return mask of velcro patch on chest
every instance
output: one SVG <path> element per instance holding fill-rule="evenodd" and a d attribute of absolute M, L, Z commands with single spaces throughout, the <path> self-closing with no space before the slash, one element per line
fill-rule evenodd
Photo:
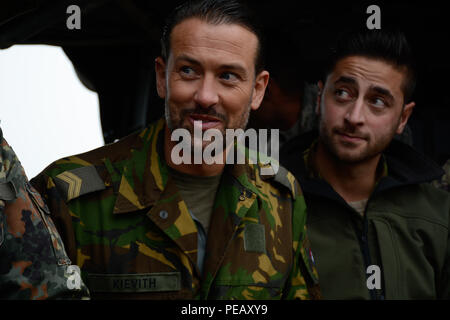
<path fill-rule="evenodd" d="M 11 182 L 1 183 L 0 184 L 0 198 L 1 200 L 10 201 L 15 199 L 17 194 L 14 184 L 10 181 Z"/>
<path fill-rule="evenodd" d="M 244 250 L 247 252 L 266 253 L 265 232 L 265 226 L 261 224 L 252 223 L 246 225 L 244 231 Z"/>
<path fill-rule="evenodd" d="M 140 293 L 147 292 L 179 291 L 181 288 L 181 277 L 180 272 L 163 272 L 159 273 L 151 273 L 129 274 L 89 274 L 87 284 L 90 290 L 94 292 L 111 292 L 120 293 L 129 292 L 127 293 L 136 292 Z"/>
<path fill-rule="evenodd" d="M 87 166 L 63 172 L 55 177 L 54 180 L 55 184 L 60 191 L 63 196 L 64 194 L 66 202 L 83 195 L 92 192 L 102 190 L 106 188 L 104 183 L 100 177 L 94 166 Z"/>

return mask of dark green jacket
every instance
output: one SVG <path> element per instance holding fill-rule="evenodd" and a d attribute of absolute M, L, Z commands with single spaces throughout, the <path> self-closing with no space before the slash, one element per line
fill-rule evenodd
<path fill-rule="evenodd" d="M 280 162 L 299 179 L 308 208 L 307 228 L 321 284 L 322 296 L 326 299 L 421 299 L 450 298 L 450 260 L 449 231 L 450 195 L 446 192 L 439 190 L 427 183 L 439 177 L 443 172 L 438 166 L 406 145 L 394 140 L 381 158 L 388 172 L 379 181 L 366 206 L 364 218 L 346 203 L 327 182 L 317 177 L 313 172 L 308 156 L 310 147 L 315 138 L 312 133 L 292 141 L 280 151 Z M 368 290 L 367 279 L 374 274 L 365 272 L 370 264 L 380 266 L 381 276 L 381 289 Z"/>

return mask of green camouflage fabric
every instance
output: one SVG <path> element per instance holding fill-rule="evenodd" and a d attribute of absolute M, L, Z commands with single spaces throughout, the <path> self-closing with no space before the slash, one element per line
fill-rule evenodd
<path fill-rule="evenodd" d="M 441 178 L 440 180 L 436 180 L 431 183 L 436 187 L 446 191 L 450 192 L 450 158 L 443 166 L 444 174 Z"/>
<path fill-rule="evenodd" d="M 61 159 L 52 164 L 33 180 L 33 184 L 47 200 L 70 257 L 81 269 L 82 276 L 89 288 L 92 298 L 128 299 L 307 299 L 320 297 L 317 275 L 306 233 L 306 205 L 299 185 L 293 176 L 281 167 L 276 175 L 260 176 L 260 166 L 247 164 L 226 166 L 215 199 L 202 275 L 197 267 L 198 235 L 196 226 L 169 172 L 163 153 L 163 143 L 165 122 L 162 118 L 139 133 L 133 134 L 117 142 L 86 153 Z"/>
<path fill-rule="evenodd" d="M 77 299 L 89 297 L 87 288 L 76 273 L 66 253 L 61 239 L 50 217 L 49 212 L 41 197 L 29 183 L 24 171 L 14 152 L 4 139 L 0 128 L 0 299 L 30 299 L 34 300 L 49 299 Z"/>

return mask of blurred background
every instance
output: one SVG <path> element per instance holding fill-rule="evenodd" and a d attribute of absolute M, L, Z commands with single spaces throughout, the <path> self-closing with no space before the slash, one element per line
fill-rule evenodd
<path fill-rule="evenodd" d="M 70 155 L 80 153 L 103 145 L 104 141 L 101 129 L 97 94 L 84 87 L 78 79 L 70 61 L 61 48 L 41 45 L 14 46 L 0 52 L 0 126 L 7 141 L 13 148 L 26 171 L 28 177 L 35 176 L 54 160 Z"/>
<path fill-rule="evenodd" d="M 144 127 L 148 123 L 163 115 L 163 101 L 158 98 L 155 89 L 153 63 L 160 50 L 159 41 L 165 16 L 181 1 L 115 0 L 1 0 L 0 5 L 0 123 L 5 137 L 16 151 L 29 177 L 33 177 L 53 161 L 64 156 L 86 151 L 114 141 Z M 341 30 L 364 27 L 369 16 L 366 12 L 368 5 L 378 5 L 381 10 L 381 27 L 395 27 L 404 31 L 412 46 L 416 56 L 419 81 L 414 97 L 416 107 L 409 124 L 406 141 L 442 165 L 450 156 L 450 92 L 447 88 L 447 79 L 450 73 L 450 49 L 446 44 L 450 35 L 446 12 L 438 1 L 325 1 L 321 0 L 296 2 L 284 0 L 271 1 L 267 0 L 253 1 L 247 3 L 260 18 L 267 44 L 267 67 L 272 77 L 262 108 L 251 116 L 250 126 L 257 128 L 278 128 L 291 134 L 299 134 L 314 127 L 314 118 L 311 114 L 315 99 L 315 84 L 320 76 L 322 62 L 329 47 Z M 65 24 L 70 15 L 65 10 L 74 3 L 81 8 L 81 29 L 69 30 Z"/>

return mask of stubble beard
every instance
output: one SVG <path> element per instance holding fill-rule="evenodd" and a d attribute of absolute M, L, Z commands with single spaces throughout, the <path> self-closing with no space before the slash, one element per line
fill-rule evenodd
<path fill-rule="evenodd" d="M 369 135 L 363 135 L 365 140 L 364 146 L 357 146 L 351 143 L 346 143 L 338 140 L 337 136 L 338 132 L 353 134 L 355 133 L 355 128 L 343 127 L 334 127 L 330 129 L 326 127 L 326 124 L 322 121 L 322 117 L 319 117 L 320 124 L 319 127 L 319 139 L 328 153 L 335 161 L 347 164 L 356 164 L 369 161 L 383 152 L 389 145 L 395 135 L 395 128 L 398 126 L 392 126 L 388 132 L 375 141 L 373 141 Z"/>
<path fill-rule="evenodd" d="M 223 150 L 227 149 L 226 140 L 226 129 L 241 129 L 245 130 L 248 124 L 251 107 L 251 97 L 244 111 L 237 124 L 230 127 L 230 122 L 228 116 L 225 114 L 217 112 L 213 107 L 207 109 L 197 106 L 194 108 L 184 108 L 178 113 L 178 117 L 176 118 L 173 117 L 168 99 L 166 96 L 165 103 L 165 120 L 171 134 L 174 130 L 183 128 L 189 131 L 191 135 L 191 146 L 193 151 L 194 143 L 194 133 L 192 128 L 184 124 L 186 117 L 192 114 L 197 114 L 208 115 L 216 117 L 222 120 L 224 124 L 224 128 L 220 130 L 222 134 Z M 202 149 L 203 149 L 212 142 L 203 142 Z"/>

